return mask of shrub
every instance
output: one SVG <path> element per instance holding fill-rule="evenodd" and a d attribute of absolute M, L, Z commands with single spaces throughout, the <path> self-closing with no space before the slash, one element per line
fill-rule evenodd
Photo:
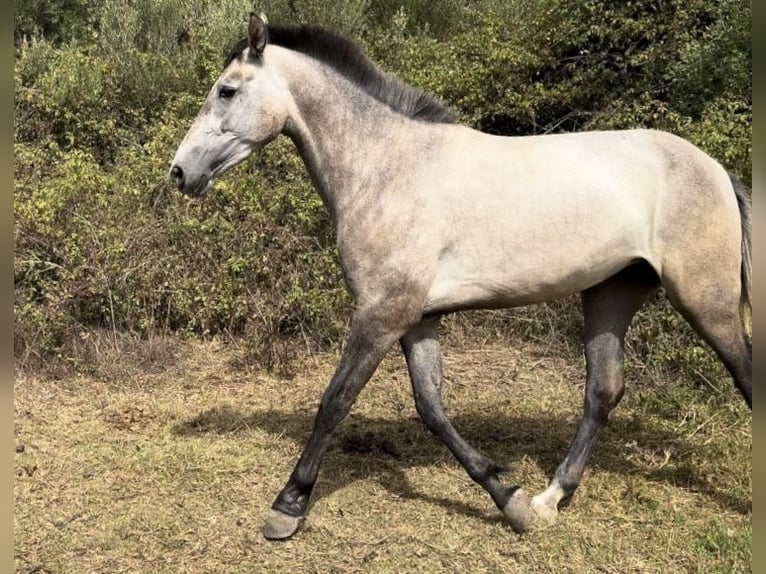
<path fill-rule="evenodd" d="M 102 0 L 26 0 L 22 2 L 16 2 L 14 16 L 14 38 L 17 43 L 23 42 L 25 38 L 37 37 L 42 36 L 55 43 L 78 42 L 86 42 L 92 39 L 94 30 L 98 23 L 98 12 Z"/>
<path fill-rule="evenodd" d="M 225 54 L 243 33 L 251 5 L 243 0 L 101 0 L 85 19 L 75 10 L 52 28 L 35 2 L 16 13 L 17 46 L 14 70 L 15 120 L 15 350 L 17 359 L 30 365 L 56 359 L 75 368 L 87 367 L 89 332 L 109 333 L 113 342 L 173 333 L 186 337 L 222 337 L 242 343 L 243 359 L 278 368 L 288 362 L 292 347 L 331 348 L 342 340 L 351 303 L 344 290 L 329 217 L 291 144 L 281 139 L 223 180 L 203 203 L 180 196 L 165 180 L 169 160 L 219 71 Z M 331 26 L 353 36 L 385 70 L 445 100 L 465 123 L 487 131 L 511 135 L 642 126 L 671 130 L 701 146 L 749 184 L 752 128 L 750 6 L 733 0 L 612 3 L 594 0 L 440 2 L 360 0 L 350 3 L 303 0 L 270 0 L 260 6 L 274 23 L 317 23 Z M 573 342 L 579 337 L 580 315 L 576 297 L 532 308 L 460 315 L 445 322 L 452 338 L 522 337 Z M 679 316 L 659 300 L 641 314 L 631 344 L 669 369 L 698 345 L 691 331 L 683 328 L 679 339 L 662 334 Z"/>

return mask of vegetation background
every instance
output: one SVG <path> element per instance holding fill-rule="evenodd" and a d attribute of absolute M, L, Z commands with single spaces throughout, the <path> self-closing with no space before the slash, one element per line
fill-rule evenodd
<path fill-rule="evenodd" d="M 602 438 L 571 507 L 543 535 L 515 536 L 485 494 L 417 418 L 402 357 L 388 356 L 333 439 L 304 529 L 286 544 L 268 544 L 259 534 L 263 518 L 306 441 L 323 384 L 334 369 L 351 307 L 337 262 L 332 225 L 290 142 L 282 138 L 220 181 L 204 202 L 183 197 L 166 181 L 167 166 L 234 42 L 244 34 L 251 0 L 28 0 L 16 2 L 14 82 L 15 353 L 14 420 L 14 557 L 17 572 L 325 572 L 723 572 L 752 572 L 752 436 L 750 415 L 719 363 L 660 295 L 640 312 L 628 337 L 627 395 Z M 384 70 L 441 98 L 469 125 L 494 133 L 519 135 L 612 128 L 649 127 L 677 132 L 709 152 L 746 183 L 751 184 L 752 66 L 750 3 L 743 0 L 265 0 L 258 7 L 274 22 L 330 25 L 355 39 Z M 584 378 L 578 297 L 525 308 L 456 314 L 445 321 L 445 378 L 442 390 L 450 417 L 466 439 L 509 471 L 502 479 L 541 490 L 564 455 L 581 414 Z"/>
<path fill-rule="evenodd" d="M 185 199 L 168 185 L 167 164 L 221 68 L 225 54 L 244 31 L 251 0 L 32 0 L 16 3 L 14 87 L 15 353 L 17 368 L 95 372 L 125 354 L 145 364 L 158 360 L 171 339 L 220 339 L 236 349 L 241 364 L 288 370 L 293 354 L 335 349 L 341 344 L 350 307 L 337 261 L 331 222 L 290 142 L 283 138 L 222 180 L 205 202 Z M 343 0 L 266 0 L 254 9 L 265 11 L 272 23 L 309 23 L 334 27 L 356 40 L 384 70 L 445 100 L 464 123 L 492 133 L 515 135 L 613 128 L 649 127 L 668 130 L 691 140 L 749 184 L 751 180 L 752 64 L 750 3 L 742 0 L 636 0 L 618 3 L 601 0 Z M 484 341 L 519 337 L 569 343 L 579 340 L 580 315 L 577 297 L 531 308 L 456 315 L 445 324 L 448 337 Z M 714 361 L 660 297 L 642 312 L 630 342 L 647 362 L 665 371 L 696 360 L 700 369 L 715 369 Z"/>

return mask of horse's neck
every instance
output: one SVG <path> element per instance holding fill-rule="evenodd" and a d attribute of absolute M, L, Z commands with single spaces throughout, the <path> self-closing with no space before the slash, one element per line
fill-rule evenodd
<path fill-rule="evenodd" d="M 397 114 L 334 72 L 320 69 L 317 64 L 301 57 L 302 64 L 288 81 L 295 105 L 285 132 L 294 142 L 320 195 L 337 220 L 339 215 L 349 210 L 349 204 L 360 198 L 360 194 L 376 193 L 369 185 L 387 153 L 394 152 L 386 142 L 398 139 L 393 135 L 401 131 L 403 122 L 416 123 Z"/>

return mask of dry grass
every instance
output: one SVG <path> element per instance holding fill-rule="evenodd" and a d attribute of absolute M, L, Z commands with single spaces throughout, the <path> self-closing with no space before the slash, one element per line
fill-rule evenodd
<path fill-rule="evenodd" d="M 49 380 L 20 375 L 15 390 L 15 549 L 17 573 L 214 572 L 731 572 L 751 570 L 751 417 L 735 392 L 713 393 L 689 384 L 643 387 L 633 384 L 602 441 L 575 499 L 553 527 L 541 533 L 517 536 L 504 524 L 490 500 L 416 419 L 403 360 L 394 354 L 386 360 L 339 431 L 324 464 L 307 524 L 291 542 L 269 543 L 259 535 L 263 517 L 289 473 L 310 428 L 319 396 L 335 365 L 334 355 L 306 359 L 291 378 L 231 369 L 231 352 L 217 344 L 197 344 L 178 354 L 169 370 L 126 373 L 126 379 L 84 377 Z M 446 349 L 445 400 L 452 419 L 467 439 L 511 471 L 505 478 L 539 491 L 565 452 L 581 409 L 582 362 L 528 343 L 520 348 Z"/>

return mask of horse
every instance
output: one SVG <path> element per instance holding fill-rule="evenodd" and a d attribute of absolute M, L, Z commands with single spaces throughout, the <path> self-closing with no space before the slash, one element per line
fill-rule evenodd
<path fill-rule="evenodd" d="M 246 36 L 233 47 L 218 78 L 178 148 L 167 175 L 184 195 L 205 197 L 214 180 L 283 133 L 293 141 L 335 225 L 338 251 L 345 282 L 355 304 L 340 361 L 321 399 L 310 436 L 283 489 L 278 494 L 262 527 L 265 539 L 280 540 L 293 537 L 306 516 L 310 497 L 332 434 L 391 347 L 398 342 L 405 357 L 418 414 L 424 423 L 448 448 L 474 481 L 486 490 L 513 530 L 520 533 L 550 525 L 575 493 L 600 434 L 623 395 L 624 336 L 635 313 L 659 289 L 720 358 L 752 411 L 751 200 L 749 190 L 714 159 L 682 138 L 660 130 L 639 129 L 518 136 L 491 135 L 459 124 L 445 103 L 380 71 L 354 42 L 330 30 L 309 26 L 273 26 L 263 16 L 250 13 Z M 547 301 L 579 293 L 582 301 L 586 381 L 582 416 L 567 453 L 545 490 L 531 498 L 521 487 L 502 484 L 499 467 L 460 436 L 447 417 L 440 393 L 442 370 L 439 337 L 440 317 L 460 310 L 505 308 Z"/>

